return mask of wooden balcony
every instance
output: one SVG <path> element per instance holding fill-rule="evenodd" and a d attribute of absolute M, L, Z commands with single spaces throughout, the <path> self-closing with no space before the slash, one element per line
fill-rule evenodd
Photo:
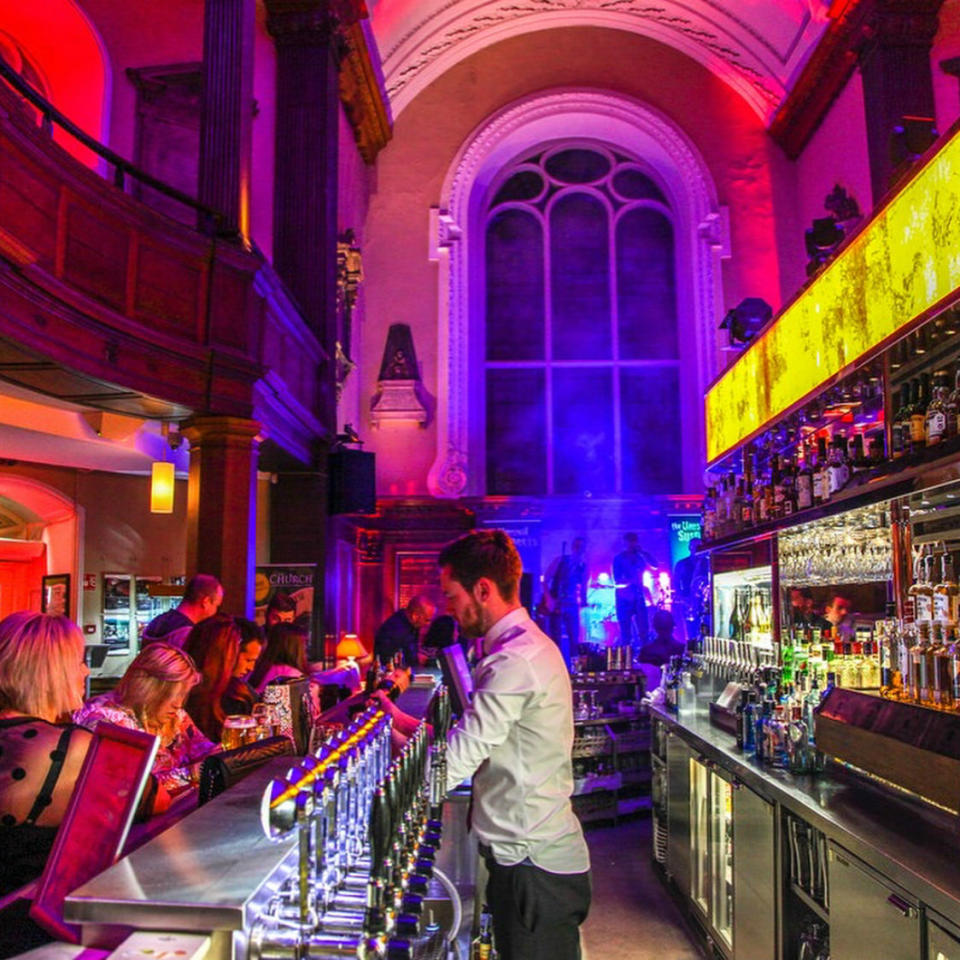
<path fill-rule="evenodd" d="M 147 416 L 179 417 L 198 412 L 264 419 L 269 432 L 293 453 L 302 456 L 323 429 L 319 374 L 328 359 L 264 257 L 234 242 L 192 230 L 150 209 L 71 157 L 45 135 L 15 93 L 0 82 L 0 342 L 0 375 L 29 387 L 62 395 L 68 381 L 70 400 Z M 295 417 L 295 430 L 284 422 Z"/>

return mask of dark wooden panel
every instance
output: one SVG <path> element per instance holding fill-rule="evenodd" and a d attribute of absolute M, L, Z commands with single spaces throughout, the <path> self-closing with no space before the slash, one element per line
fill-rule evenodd
<path fill-rule="evenodd" d="M 196 340 L 199 329 L 199 313 L 202 308 L 201 289 L 203 281 L 202 265 L 198 262 L 185 259 L 171 249 L 163 249 L 150 244 L 141 244 L 138 250 L 134 310 L 137 318 L 152 323 L 177 335 Z"/>
<path fill-rule="evenodd" d="M 49 269 L 53 265 L 55 253 L 58 193 L 58 186 L 44 178 L 42 172 L 37 170 L 19 153 L 5 148 L 0 153 L 0 224 L 20 242 L 27 246 L 37 257 L 41 264 Z"/>
<path fill-rule="evenodd" d="M 129 235 L 123 224 L 112 218 L 108 218 L 73 201 L 68 207 L 63 272 L 64 279 L 93 297 L 121 311 L 126 307 L 126 280 L 129 249 Z"/>

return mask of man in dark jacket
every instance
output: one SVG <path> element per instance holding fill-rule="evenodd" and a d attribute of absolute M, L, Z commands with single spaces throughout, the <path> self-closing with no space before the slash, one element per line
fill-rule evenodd
<path fill-rule="evenodd" d="M 176 608 L 159 615 L 148 624 L 143 633 L 142 642 L 143 647 L 152 642 L 163 641 L 182 648 L 188 634 L 195 624 L 207 619 L 217 613 L 223 600 L 223 587 L 215 576 L 204 574 L 197 574 L 187 582 L 182 600 Z"/>
<path fill-rule="evenodd" d="M 425 596 L 417 595 L 410 600 L 404 609 L 399 610 L 386 619 L 377 631 L 374 640 L 374 656 L 384 663 L 398 653 L 402 653 L 406 666 L 415 667 L 420 664 L 419 640 L 421 630 L 432 620 L 436 611 L 435 605 Z"/>

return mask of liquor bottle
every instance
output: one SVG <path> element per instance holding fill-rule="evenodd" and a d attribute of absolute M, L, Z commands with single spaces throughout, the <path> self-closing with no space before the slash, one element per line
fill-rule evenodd
<path fill-rule="evenodd" d="M 741 624 L 738 597 L 739 597 L 738 591 L 734 590 L 733 598 L 732 609 L 728 625 L 728 635 L 730 639 L 739 640 L 741 635 Z"/>
<path fill-rule="evenodd" d="M 843 435 L 838 433 L 835 437 L 831 446 L 828 464 L 828 491 L 831 498 L 841 491 L 846 486 L 849 476 L 849 471 L 846 459 L 846 443 Z"/>
<path fill-rule="evenodd" d="M 871 466 L 865 455 L 863 443 L 863 435 L 858 433 L 853 436 L 850 443 L 850 465 L 851 479 L 858 477 L 864 473 Z"/>
<path fill-rule="evenodd" d="M 487 905 L 484 905 L 480 917 L 479 934 L 472 944 L 471 955 L 471 960 L 492 960 L 493 956 L 492 921 L 492 916 Z"/>
<path fill-rule="evenodd" d="M 787 734 L 788 768 L 793 773 L 806 773 L 811 771 L 811 762 L 809 736 L 807 726 L 802 718 L 803 708 L 798 704 L 791 708 Z"/>
<path fill-rule="evenodd" d="M 919 623 L 917 633 L 913 644 L 910 649 L 911 665 L 911 687 L 909 693 L 909 699 L 913 702 L 923 704 L 928 703 L 931 690 L 927 656 L 929 645 L 928 623 Z"/>
<path fill-rule="evenodd" d="M 739 479 L 736 483 L 733 495 L 731 499 L 730 518 L 730 523 L 731 531 L 737 532 L 743 529 L 742 524 L 742 514 L 744 495 L 743 479 Z"/>
<path fill-rule="evenodd" d="M 860 684 L 862 689 L 874 690 L 880 688 L 880 665 L 876 646 L 874 640 L 863 644 L 863 656 L 861 661 Z"/>
<path fill-rule="evenodd" d="M 796 476 L 796 497 L 798 510 L 807 509 L 813 505 L 813 473 L 811 463 L 811 451 L 809 447 L 804 447 L 803 459 Z"/>
<path fill-rule="evenodd" d="M 912 450 L 911 438 L 912 434 L 912 422 L 911 418 L 914 405 L 918 402 L 919 394 L 919 380 L 915 377 L 904 386 L 902 402 L 897 418 L 900 426 L 902 454 L 906 456 L 910 454 Z"/>
<path fill-rule="evenodd" d="M 779 456 L 775 454 L 771 459 L 771 472 L 772 504 L 771 519 L 781 519 L 784 515 L 784 494 L 783 473 L 781 469 L 781 462 Z"/>
<path fill-rule="evenodd" d="M 785 460 L 782 465 L 781 485 L 782 489 L 782 516 L 788 517 L 797 511 L 796 468 L 790 460 Z"/>
<path fill-rule="evenodd" d="M 932 664 L 932 700 L 934 705 L 941 709 L 951 709 L 953 705 L 953 677 L 951 667 L 951 652 L 946 633 L 947 625 L 940 622 L 934 622 L 934 635 L 930 653 Z"/>
<path fill-rule="evenodd" d="M 945 406 L 946 408 L 947 424 L 946 439 L 960 434 L 960 364 L 958 364 L 955 374 L 954 387 L 947 397 Z"/>
<path fill-rule="evenodd" d="M 743 750 L 745 742 L 745 731 L 744 727 L 745 717 L 745 709 L 748 697 L 748 691 L 741 688 L 735 709 L 736 724 L 735 731 L 736 745 L 738 749 Z"/>
<path fill-rule="evenodd" d="M 932 620 L 932 588 L 927 581 L 928 559 L 932 556 L 930 543 L 923 545 L 921 554 L 917 561 L 915 568 L 914 582 L 908 590 L 908 596 L 912 601 L 913 615 L 916 622 L 926 622 Z"/>
<path fill-rule="evenodd" d="M 803 720 L 806 725 L 810 741 L 814 742 L 815 719 L 816 711 L 819 707 L 822 699 L 819 687 L 819 681 L 817 677 L 813 676 L 811 682 L 810 689 L 804 698 L 803 705 Z"/>
<path fill-rule="evenodd" d="M 880 696 L 890 699 L 901 699 L 903 691 L 903 680 L 900 668 L 900 661 L 898 647 L 899 635 L 893 626 L 893 621 L 879 621 L 877 636 L 880 667 Z"/>
<path fill-rule="evenodd" d="M 919 385 L 915 401 L 911 407 L 910 414 L 911 433 L 910 438 L 910 450 L 913 455 L 925 449 L 926 444 L 926 413 L 929 402 L 930 384 L 930 375 L 924 372 L 919 379 Z"/>
<path fill-rule="evenodd" d="M 747 702 L 744 707 L 743 716 L 743 748 L 745 753 L 755 753 L 756 747 L 757 699 L 757 694 L 753 691 L 749 691 L 747 695 Z"/>
<path fill-rule="evenodd" d="M 935 620 L 945 624 L 957 625 L 958 620 L 958 606 L 960 606 L 960 590 L 956 581 L 952 554 L 947 551 L 944 544 L 944 550 L 940 555 L 940 581 L 933 588 L 933 616 Z"/>
<path fill-rule="evenodd" d="M 876 430 L 869 435 L 867 443 L 867 451 L 868 467 L 874 467 L 878 466 L 883 463 L 884 455 L 884 443 L 882 431 Z"/>
<path fill-rule="evenodd" d="M 713 486 L 708 486 L 703 505 L 703 535 L 705 540 L 712 540 L 717 536 L 716 491 Z"/>
<path fill-rule="evenodd" d="M 817 438 L 817 456 L 813 479 L 813 497 L 814 505 L 825 503 L 829 498 L 829 482 L 828 461 L 826 443 L 826 438 L 822 436 Z"/>
<path fill-rule="evenodd" d="M 901 409 L 904 404 L 904 397 L 908 396 L 908 387 L 904 386 L 901 390 L 894 392 L 892 396 L 891 405 L 891 459 L 898 459 L 904 455 L 905 449 L 901 427 Z"/>
<path fill-rule="evenodd" d="M 916 642 L 916 636 L 917 627 L 914 623 L 909 629 L 901 632 L 898 639 L 898 656 L 902 680 L 901 699 L 907 702 L 913 702 L 917 693 L 917 685 L 914 673 L 912 653 L 913 647 Z"/>
<path fill-rule="evenodd" d="M 946 437 L 947 419 L 947 398 L 950 391 L 948 374 L 946 370 L 937 370 L 933 376 L 933 389 L 932 396 L 926 411 L 925 434 L 925 442 L 927 447 L 939 445 Z"/>

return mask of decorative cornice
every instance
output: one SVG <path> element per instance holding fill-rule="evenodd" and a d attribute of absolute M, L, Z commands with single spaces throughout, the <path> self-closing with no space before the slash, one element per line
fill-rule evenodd
<path fill-rule="evenodd" d="M 769 130 L 771 136 L 792 160 L 797 158 L 819 126 L 860 60 L 871 48 L 879 44 L 906 45 L 930 45 L 936 33 L 938 13 L 943 0 L 837 0 L 832 9 L 830 26 L 774 117 Z"/>
<path fill-rule="evenodd" d="M 608 27 L 646 36 L 671 46 L 700 62 L 738 92 L 761 118 L 768 121 L 786 93 L 788 81 L 823 28 L 826 0 L 801 4 L 789 38 L 775 42 L 764 34 L 761 22 L 734 4 L 704 0 L 695 4 L 663 0 L 536 0 L 456 0 L 420 4 L 411 0 L 409 10 L 425 11 L 416 19 L 410 16 L 403 31 L 381 37 L 388 91 L 397 116 L 416 94 L 453 65 L 488 45 L 536 30 L 578 26 Z"/>
<path fill-rule="evenodd" d="M 392 121 L 388 99 L 379 67 L 379 59 L 372 34 L 365 21 L 352 24 L 345 36 L 347 50 L 340 69 L 340 98 L 354 133 L 359 151 L 365 162 L 370 165 L 392 136 Z"/>

